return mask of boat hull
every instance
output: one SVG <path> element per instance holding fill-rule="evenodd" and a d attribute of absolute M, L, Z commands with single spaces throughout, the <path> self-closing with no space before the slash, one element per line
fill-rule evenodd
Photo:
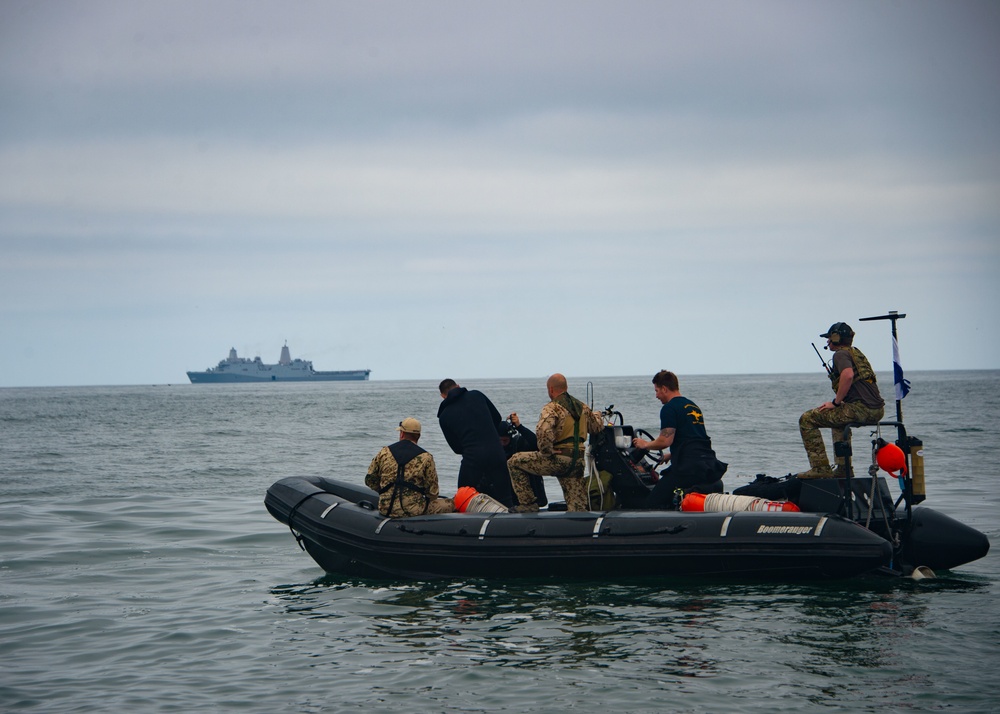
<path fill-rule="evenodd" d="M 292 477 L 276 482 L 268 491 L 264 502 L 271 515 L 291 528 L 304 548 L 324 570 L 421 579 L 448 577 L 506 578 L 556 576 L 562 578 L 628 578 L 714 576 L 777 580 L 853 577 L 888 566 L 892 557 L 891 543 L 846 518 L 826 514 L 773 512 L 691 513 L 672 511 L 643 511 L 444 514 L 387 520 L 375 508 L 376 494 L 362 487 L 322 477 Z"/>

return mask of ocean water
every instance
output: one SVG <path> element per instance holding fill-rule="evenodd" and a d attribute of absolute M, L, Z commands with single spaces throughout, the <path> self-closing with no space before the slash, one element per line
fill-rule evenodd
<path fill-rule="evenodd" d="M 361 482 L 371 457 L 394 438 L 399 419 L 414 415 L 426 425 L 422 444 L 437 458 L 443 492 L 454 492 L 458 463 L 437 428 L 435 381 L 349 383 L 0 389 L 0 711 L 52 712 L 340 712 L 580 712 L 909 711 L 987 712 L 1000 710 L 992 676 L 1000 662 L 1000 469 L 997 458 L 999 372 L 915 372 L 903 412 L 910 433 L 924 439 L 929 505 L 987 533 L 995 549 L 984 559 L 925 581 L 872 578 L 820 583 L 767 584 L 663 578 L 614 583 L 595 572 L 589 581 L 463 579 L 424 582 L 355 579 L 325 575 L 261 504 L 268 485 L 290 474 L 324 474 Z M 826 378 L 821 374 L 682 377 L 682 391 L 702 407 L 719 456 L 730 464 L 726 488 L 739 487 L 761 472 L 778 475 L 807 468 L 797 429 L 798 414 L 830 397 Z M 569 380 L 572 394 L 623 412 L 627 423 L 656 433 L 658 408 L 648 376 Z M 543 377 L 530 380 L 482 380 L 464 385 L 486 391 L 502 412 L 516 411 L 531 425 L 546 399 Z"/>

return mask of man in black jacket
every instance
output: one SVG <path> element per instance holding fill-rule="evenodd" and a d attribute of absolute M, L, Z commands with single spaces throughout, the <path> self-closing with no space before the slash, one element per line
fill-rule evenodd
<path fill-rule="evenodd" d="M 506 457 L 500 438 L 501 415 L 489 399 L 479 391 L 463 388 L 454 379 L 444 379 L 438 387 L 443 401 L 439 407 L 438 416 L 440 425 L 447 442 L 454 452 L 463 456 L 458 477 L 458 487 L 471 486 L 481 493 L 485 493 L 509 507 L 513 505 L 513 495 Z"/>

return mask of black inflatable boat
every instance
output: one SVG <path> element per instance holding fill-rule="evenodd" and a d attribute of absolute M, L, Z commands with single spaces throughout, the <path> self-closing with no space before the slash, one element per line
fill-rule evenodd
<path fill-rule="evenodd" d="M 612 424 L 590 439 L 593 466 L 611 490 L 601 498 L 603 510 L 566 513 L 553 504 L 538 514 L 490 513 L 458 513 L 391 519 L 377 512 L 377 495 L 365 486 L 317 476 L 287 477 L 270 486 L 264 504 L 273 517 L 289 527 L 303 549 L 327 572 L 411 578 L 460 577 L 507 578 L 513 577 L 610 578 L 694 576 L 719 576 L 775 580 L 852 577 L 874 571 L 907 576 L 922 565 L 933 570 L 952 568 L 984 556 L 990 546 L 984 534 L 928 508 L 910 508 L 916 499 L 910 481 L 904 489 L 905 503 L 893 503 L 884 478 L 852 478 L 797 482 L 794 478 L 760 480 L 738 491 L 761 497 L 786 499 L 798 504 L 801 512 L 761 511 L 691 512 L 676 510 L 651 511 L 634 509 L 651 487 L 650 456 L 631 448 L 632 427 Z M 721 490 L 719 482 L 690 490 L 708 493 Z"/>
<path fill-rule="evenodd" d="M 853 522 L 835 515 L 804 513 L 688 513 L 675 511 L 543 512 L 536 514 L 486 513 L 457 513 L 388 520 L 376 510 L 377 495 L 366 488 L 322 477 L 293 477 L 280 480 L 268 490 L 265 503 L 272 516 L 292 529 L 302 546 L 324 570 L 409 578 L 555 576 L 572 578 L 689 575 L 743 575 L 775 579 L 855 576 L 890 564 L 892 544 Z"/>

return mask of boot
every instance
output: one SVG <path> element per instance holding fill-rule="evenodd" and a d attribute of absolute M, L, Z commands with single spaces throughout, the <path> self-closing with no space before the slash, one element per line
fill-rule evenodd
<path fill-rule="evenodd" d="M 825 467 L 815 467 L 808 470 L 808 471 L 796 474 L 796 478 L 805 479 L 834 478 L 834 473 L 828 465 Z"/>
<path fill-rule="evenodd" d="M 834 475 L 829 464 L 825 450 L 821 439 L 818 438 L 814 441 L 811 440 L 806 443 L 808 460 L 811 468 L 807 471 L 795 475 L 798 479 L 832 478 Z"/>

